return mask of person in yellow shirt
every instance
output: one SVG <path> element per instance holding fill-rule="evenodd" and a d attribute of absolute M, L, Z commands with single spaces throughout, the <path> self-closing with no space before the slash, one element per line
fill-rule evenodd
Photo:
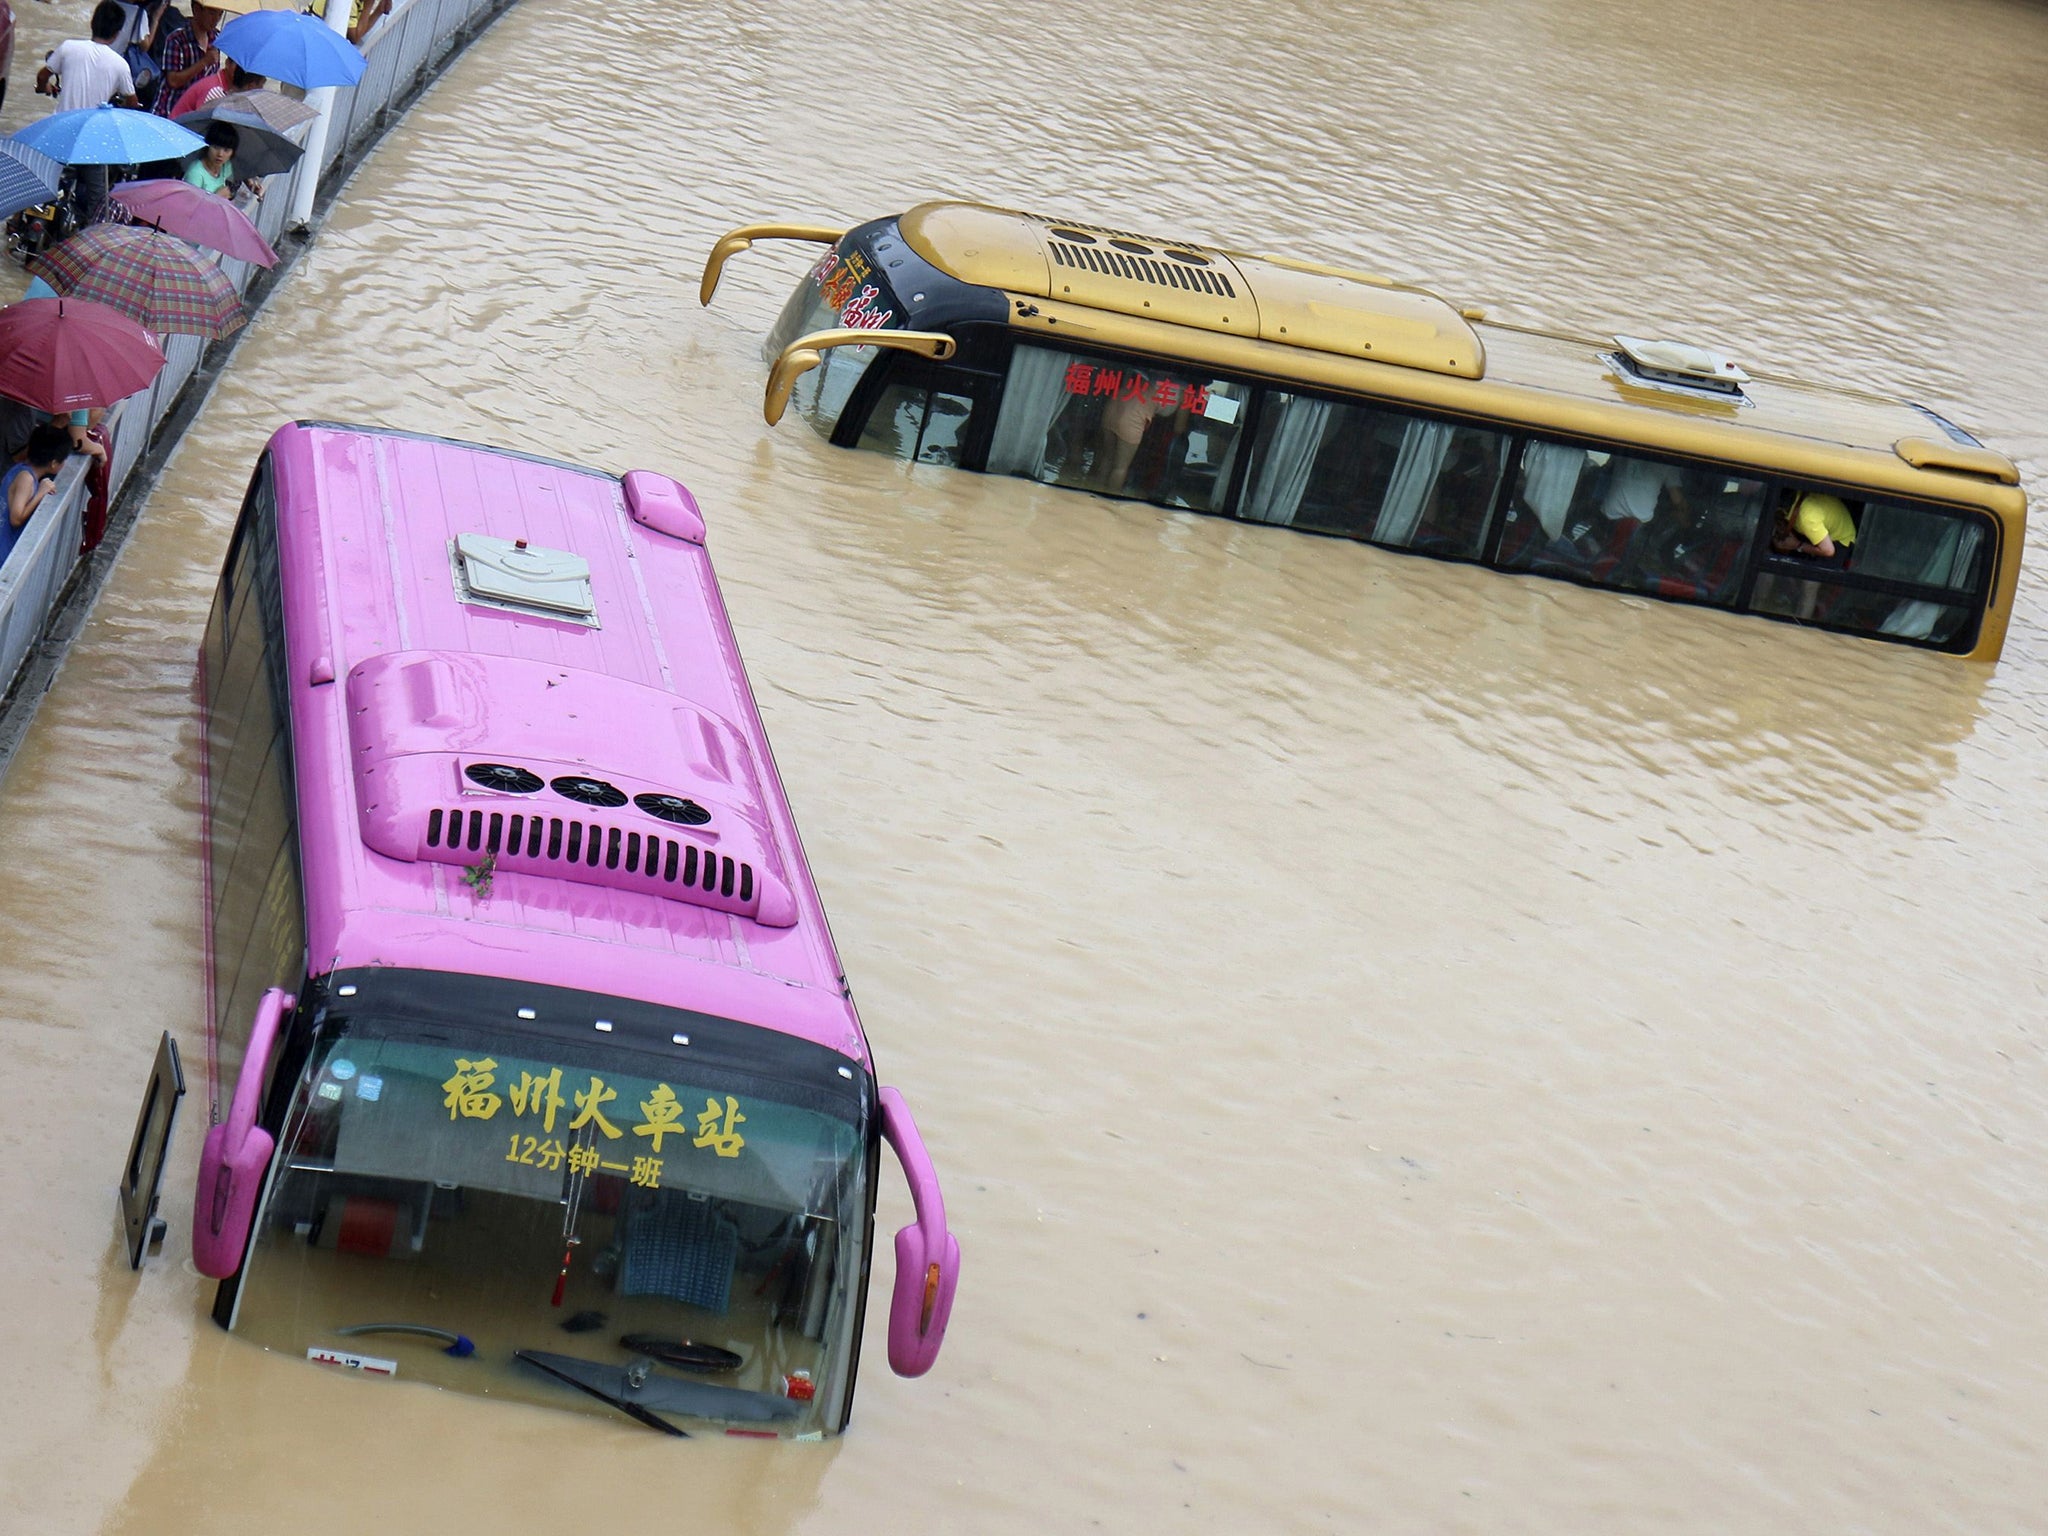
<path fill-rule="evenodd" d="M 1773 539 L 1773 550 L 1843 563 L 1857 536 L 1856 525 L 1846 505 L 1839 497 L 1827 493 L 1810 491 L 1799 494 L 1781 514 Z"/>

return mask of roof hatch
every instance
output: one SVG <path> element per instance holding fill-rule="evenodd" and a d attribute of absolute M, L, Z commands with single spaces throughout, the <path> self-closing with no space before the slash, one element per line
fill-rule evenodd
<path fill-rule="evenodd" d="M 587 560 L 571 552 L 533 546 L 523 539 L 509 540 L 476 533 L 462 533 L 451 542 L 451 555 L 458 597 L 463 602 L 599 627 Z"/>
<path fill-rule="evenodd" d="M 1666 340 L 1650 340 L 1616 334 L 1614 338 L 1618 351 L 1608 359 L 1626 382 L 1660 388 L 1675 388 L 1690 394 L 1745 401 L 1742 386 L 1750 380 L 1746 372 L 1733 361 L 1716 352 L 1689 343 Z"/>
<path fill-rule="evenodd" d="M 675 900 L 786 928 L 798 920 L 795 902 L 752 751 L 733 724 L 664 691 L 556 663 L 478 654 L 411 651 L 372 656 L 348 674 L 347 703 L 360 832 L 365 846 L 390 858 L 553 878 Z"/>

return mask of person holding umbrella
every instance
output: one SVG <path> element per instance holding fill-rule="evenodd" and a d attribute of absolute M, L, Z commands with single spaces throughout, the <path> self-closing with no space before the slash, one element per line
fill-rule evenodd
<path fill-rule="evenodd" d="M 29 518 L 55 486 L 55 478 L 71 451 L 70 438 L 59 428 L 47 425 L 37 426 L 0 480 L 0 503 L 4 503 L 4 515 L 0 515 L 0 568 L 4 565 Z"/>
<path fill-rule="evenodd" d="M 184 169 L 183 180 L 205 192 L 231 196 L 229 184 L 234 179 L 233 156 L 239 145 L 239 132 L 231 123 L 213 122 L 206 129 L 206 148 Z"/>
<path fill-rule="evenodd" d="M 162 43 L 162 79 L 151 110 L 158 116 L 172 117 L 174 104 L 192 84 L 218 68 L 219 56 L 215 48 L 215 38 L 221 24 L 222 12 L 200 0 L 194 0 L 189 22 L 178 26 Z"/>

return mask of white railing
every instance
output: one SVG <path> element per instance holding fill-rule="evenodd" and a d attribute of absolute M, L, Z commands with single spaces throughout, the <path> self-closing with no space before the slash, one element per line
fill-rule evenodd
<path fill-rule="evenodd" d="M 345 157 L 351 164 L 388 121 L 390 109 L 444 63 L 465 27 L 506 7 L 512 0 L 402 0 L 365 42 L 366 72 L 356 86 L 335 92 L 329 131 L 318 166 L 308 154 L 288 175 L 268 177 L 261 200 L 243 205 L 274 247 L 281 241 L 301 178 L 325 179 Z M 81 555 L 87 460 L 73 457 L 58 476 L 55 492 L 36 510 L 0 571 L 0 698 L 11 689 L 65 597 Z M 118 498 L 204 360 L 206 344 L 195 336 L 169 337 L 164 368 L 149 388 L 117 403 L 106 415 L 112 449 L 109 500 Z M 222 261 L 238 293 L 246 293 L 259 270 L 241 260 Z"/>

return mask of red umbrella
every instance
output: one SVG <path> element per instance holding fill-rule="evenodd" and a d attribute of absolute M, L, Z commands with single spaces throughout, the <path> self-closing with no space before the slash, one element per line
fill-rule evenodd
<path fill-rule="evenodd" d="M 72 299 L 35 299 L 0 308 L 0 394 L 53 414 L 109 405 L 148 386 L 163 366 L 164 356 L 155 339 L 132 319 L 102 304 Z"/>
<path fill-rule="evenodd" d="M 141 224 L 151 225 L 193 243 L 266 268 L 274 265 L 279 257 L 246 214 L 228 199 L 173 178 L 120 182 L 109 194 Z"/>

